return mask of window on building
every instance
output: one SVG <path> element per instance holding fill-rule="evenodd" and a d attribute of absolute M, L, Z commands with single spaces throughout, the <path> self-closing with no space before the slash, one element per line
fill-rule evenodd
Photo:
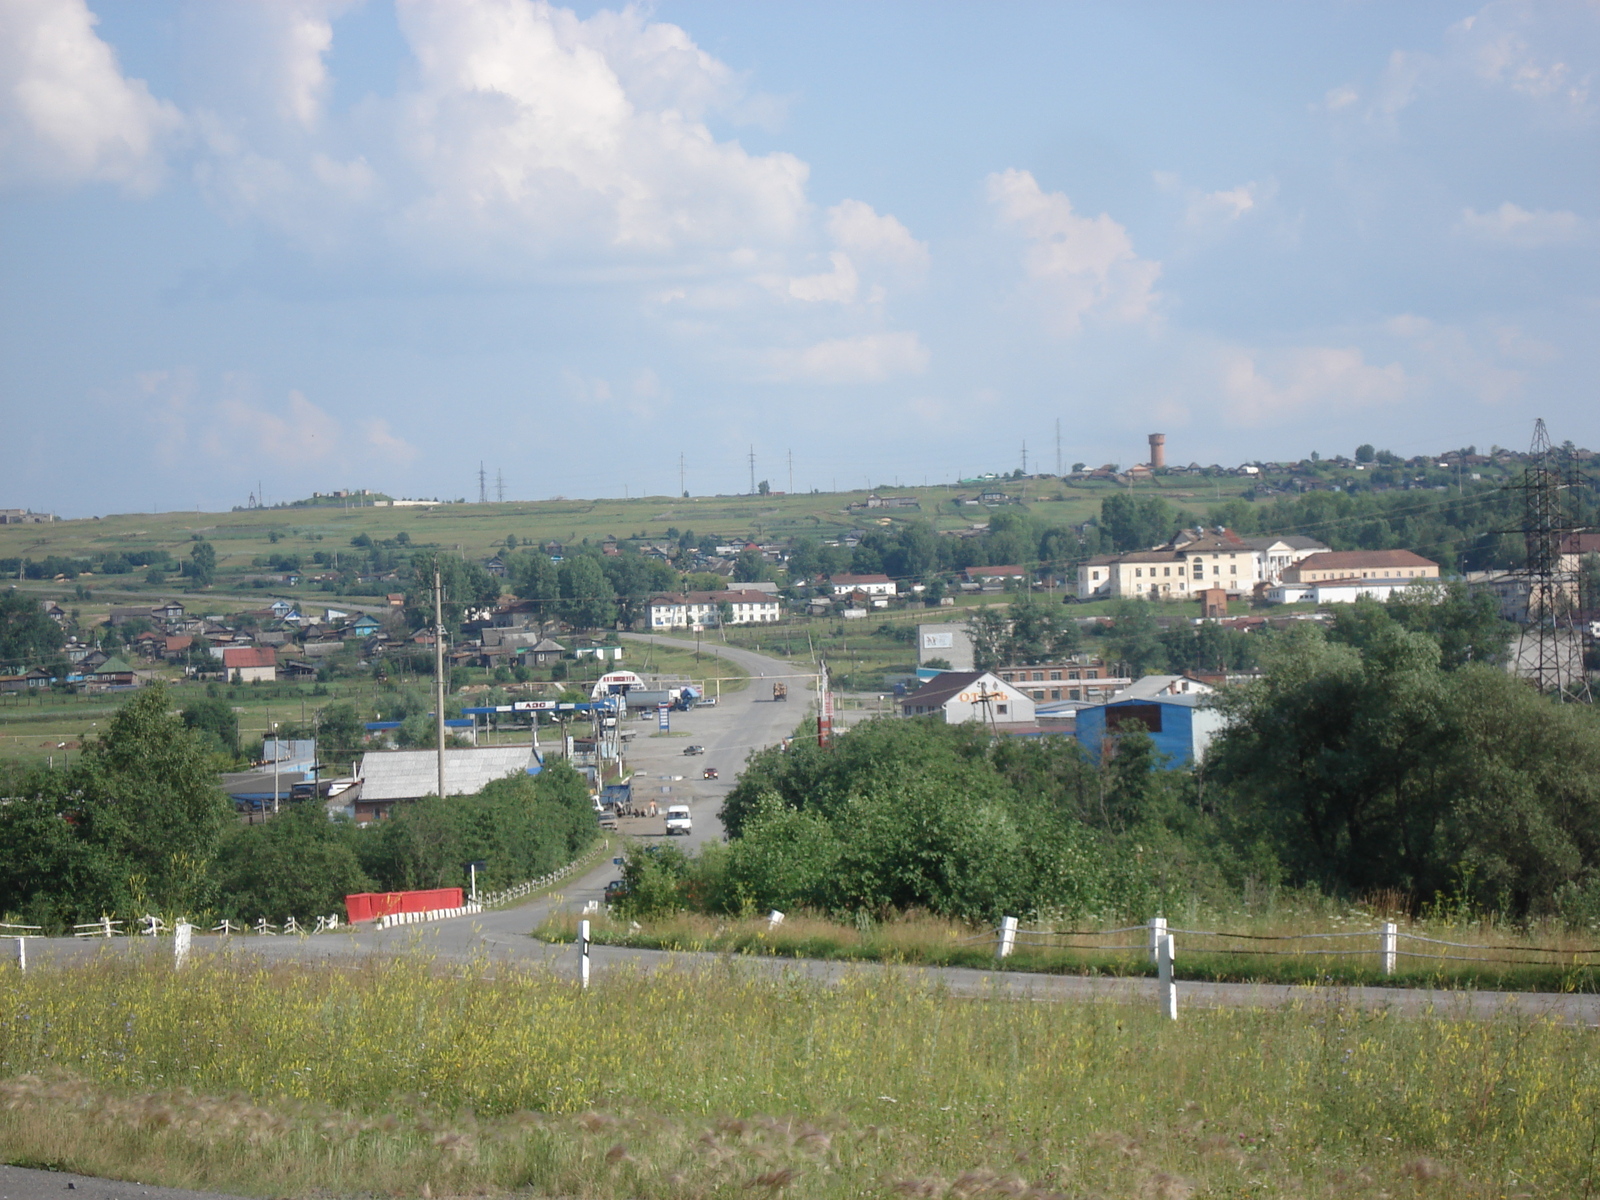
<path fill-rule="evenodd" d="M 1142 578 L 1142 568 L 1135 568 L 1135 578 Z"/>
<path fill-rule="evenodd" d="M 1053 700 L 1060 700 L 1062 696 L 1061 688 L 1050 689 L 1050 698 Z"/>
<path fill-rule="evenodd" d="M 1049 673 L 1049 679 L 1052 681 L 1059 681 L 1062 677 L 1061 671 L 1054 670 Z"/>
<path fill-rule="evenodd" d="M 1042 671 L 1036 671 L 1032 673 L 1032 681 L 1041 681 L 1044 679 L 1044 675 Z"/>
<path fill-rule="evenodd" d="M 1008 705 L 1004 704 L 997 704 L 996 707 L 998 715 L 1005 715 L 1008 711 Z"/>

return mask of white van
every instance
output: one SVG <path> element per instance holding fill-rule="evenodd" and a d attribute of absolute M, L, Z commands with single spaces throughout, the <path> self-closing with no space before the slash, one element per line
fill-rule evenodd
<path fill-rule="evenodd" d="M 685 805 L 672 805 L 667 808 L 665 818 L 665 831 L 668 836 L 678 834 L 689 835 L 692 831 L 692 821 L 689 807 Z"/>

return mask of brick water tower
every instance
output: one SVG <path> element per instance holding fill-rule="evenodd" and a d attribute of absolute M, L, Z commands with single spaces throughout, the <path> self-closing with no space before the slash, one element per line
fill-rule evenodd
<path fill-rule="evenodd" d="M 1149 466 L 1153 469 L 1162 469 L 1165 465 L 1164 444 L 1166 435 L 1158 433 L 1148 435 L 1150 450 Z"/>

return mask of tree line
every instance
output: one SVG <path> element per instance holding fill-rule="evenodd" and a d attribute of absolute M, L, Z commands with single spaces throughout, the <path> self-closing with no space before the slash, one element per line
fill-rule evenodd
<path fill-rule="evenodd" d="M 548 764 L 540 774 L 495 781 L 476 795 L 427 798 L 399 808 L 394 818 L 363 828 L 328 817 L 322 803 L 307 802 L 264 824 L 242 825 L 218 784 L 208 738 L 227 737 L 211 720 L 191 725 L 173 711 L 165 687 L 143 689 L 118 710 L 104 735 L 87 743 L 78 761 L 66 770 L 8 768 L 0 787 L 0 915 L 57 931 L 110 914 L 129 920 L 148 912 L 202 919 L 282 920 L 340 912 L 344 895 L 356 891 L 463 886 L 469 861 L 484 860 L 479 886 L 497 888 L 547 873 L 577 856 L 598 835 L 585 781 L 563 762 Z"/>

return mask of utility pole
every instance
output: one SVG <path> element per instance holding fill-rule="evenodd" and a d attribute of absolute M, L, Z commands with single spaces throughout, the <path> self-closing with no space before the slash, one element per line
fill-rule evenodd
<path fill-rule="evenodd" d="M 497 468 L 496 490 L 497 494 L 497 502 L 503 503 L 505 498 L 505 488 L 502 469 Z"/>
<path fill-rule="evenodd" d="M 442 603 L 442 589 L 440 569 L 436 558 L 434 565 L 433 585 L 435 616 L 435 692 L 436 714 L 437 784 L 438 795 L 442 799 L 445 795 L 445 740 Z"/>
<path fill-rule="evenodd" d="M 679 492 L 680 496 L 685 495 L 687 492 L 685 481 L 684 453 L 680 452 L 680 461 L 679 465 L 680 471 L 680 481 Z"/>
<path fill-rule="evenodd" d="M 1059 478 L 1062 474 L 1061 433 L 1060 420 L 1058 417 L 1055 422 L 1056 474 Z"/>
<path fill-rule="evenodd" d="M 486 475 L 483 462 L 480 460 L 480 468 L 478 473 L 478 477 L 480 488 L 479 503 L 486 504 L 488 501 Z"/>
<path fill-rule="evenodd" d="M 1027 472 L 1027 453 L 1026 440 L 1024 439 L 1022 443 L 1021 454 L 1021 464 L 1023 475 L 1026 476 Z"/>
<path fill-rule="evenodd" d="M 750 495 L 756 494 L 755 468 L 755 456 L 752 444 L 748 453 L 750 481 Z"/>
<path fill-rule="evenodd" d="M 787 452 L 788 464 L 788 494 L 792 495 L 794 491 L 793 478 L 793 461 L 792 448 Z"/>

